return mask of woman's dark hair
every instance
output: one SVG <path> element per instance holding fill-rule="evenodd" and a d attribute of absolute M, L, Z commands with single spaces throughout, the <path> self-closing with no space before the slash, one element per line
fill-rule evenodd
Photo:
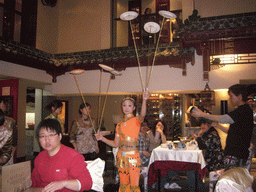
<path fill-rule="evenodd" d="M 144 14 L 147 14 L 147 11 L 152 9 L 150 8 L 146 8 L 144 12 Z"/>
<path fill-rule="evenodd" d="M 149 127 L 149 123 L 147 119 L 145 117 L 144 120 L 141 124 L 141 127 L 144 123 L 145 124 Z"/>
<path fill-rule="evenodd" d="M 5 120 L 4 116 L 5 116 L 4 112 L 0 109 L 0 126 L 2 126 L 4 124 Z"/>
<path fill-rule="evenodd" d="M 247 86 L 246 85 L 238 84 L 234 84 L 236 85 L 231 85 L 233 86 L 229 87 L 228 93 L 232 92 L 235 96 L 239 96 L 241 93 L 242 97 L 242 99 L 245 103 L 247 100 L 247 96 L 248 98 L 249 94 L 247 90 Z"/>
<path fill-rule="evenodd" d="M 57 109 L 63 106 L 63 103 L 59 100 L 55 100 L 53 101 L 49 104 L 46 106 L 46 109 L 50 111 L 52 111 L 52 107 L 55 109 Z"/>
<path fill-rule="evenodd" d="M 3 102 L 6 106 L 6 99 L 2 96 L 0 96 L 0 103 L 2 103 Z"/>
<path fill-rule="evenodd" d="M 167 127 L 165 122 L 161 120 L 157 120 L 159 121 L 156 121 L 151 129 L 152 132 L 155 137 L 156 128 L 156 124 L 157 126 L 158 122 L 161 122 L 162 123 L 164 127 L 163 131 L 164 135 L 166 135 Z"/>
<path fill-rule="evenodd" d="M 54 119 L 45 119 L 41 121 L 38 126 L 36 132 L 36 136 L 39 137 L 39 133 L 41 129 L 45 129 L 55 132 L 59 135 L 60 134 L 62 134 L 62 129 L 60 124 L 58 120 Z"/>
<path fill-rule="evenodd" d="M 81 109 L 85 108 L 86 106 L 91 108 L 91 105 L 90 104 L 86 102 L 87 103 L 82 103 L 80 106 L 78 111 L 80 115 L 82 114 Z"/>

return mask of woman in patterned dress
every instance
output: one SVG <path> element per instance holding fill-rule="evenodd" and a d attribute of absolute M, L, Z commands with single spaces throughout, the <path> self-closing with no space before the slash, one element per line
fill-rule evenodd
<path fill-rule="evenodd" d="M 205 154 L 204 156 L 205 160 L 207 163 L 207 168 L 208 172 L 215 171 L 219 170 L 224 168 L 224 161 L 223 163 L 224 155 L 224 151 L 223 151 L 219 135 L 217 131 L 214 127 L 211 126 L 212 122 L 208 119 L 200 118 L 200 130 L 197 135 L 192 133 L 192 137 L 195 138 L 198 143 L 199 149 L 204 150 L 205 150 Z"/>
<path fill-rule="evenodd" d="M 89 115 L 91 111 L 91 105 L 88 103 L 82 103 L 79 108 L 79 117 L 73 121 L 70 133 L 70 141 L 72 144 L 75 150 L 76 150 L 85 157 L 85 160 L 93 160 L 97 158 L 99 152 L 98 143 L 96 139 L 94 134 L 95 134 L 94 130 L 95 126 L 95 121 L 94 119 L 89 117 Z"/>

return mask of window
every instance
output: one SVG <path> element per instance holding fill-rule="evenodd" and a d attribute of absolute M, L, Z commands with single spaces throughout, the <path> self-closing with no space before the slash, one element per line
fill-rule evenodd
<path fill-rule="evenodd" d="M 0 6 L 1 6 L 0 13 L 0 33 L 3 37 L 5 39 L 10 40 L 14 40 L 18 42 L 20 42 L 21 24 L 21 22 L 22 0 L 9 0 L 7 1 L 1 1 Z"/>
<path fill-rule="evenodd" d="M 0 36 L 2 36 L 4 40 L 12 40 L 16 42 L 35 47 L 36 41 L 36 34 L 37 12 L 37 1 L 25 0 L 0 0 Z"/>

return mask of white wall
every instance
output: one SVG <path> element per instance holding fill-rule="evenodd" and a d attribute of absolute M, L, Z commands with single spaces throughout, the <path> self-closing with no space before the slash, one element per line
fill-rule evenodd
<path fill-rule="evenodd" d="M 180 91 L 184 91 L 203 90 L 206 83 L 203 79 L 202 56 L 196 56 L 195 65 L 187 64 L 187 76 L 182 76 L 182 69 L 171 68 L 168 66 L 154 66 L 151 79 L 150 81 L 149 90 L 158 92 L 161 91 L 171 91 L 175 92 Z M 209 85 L 211 89 L 222 89 L 227 88 L 233 84 L 239 83 L 239 79 L 255 79 L 256 77 L 255 73 L 256 69 L 256 64 L 244 64 L 242 65 L 230 65 L 216 70 L 210 71 L 210 76 Z M 123 72 L 122 76 L 117 76 L 115 80 L 111 80 L 109 91 L 109 93 L 113 93 L 117 94 L 121 92 L 124 93 L 140 93 L 142 89 L 139 74 L 138 67 L 128 68 Z M 95 70 L 91 71 L 88 71 L 76 77 L 82 93 L 92 94 L 99 93 L 100 77 L 100 70 Z M 51 91 L 54 94 L 71 94 L 80 93 L 77 87 L 73 76 L 68 73 L 57 78 L 57 83 L 52 84 Z M 103 73 L 102 80 L 102 92 L 106 92 L 110 74 L 106 73 Z M 145 79 L 145 73 L 146 67 L 142 67 L 143 79 Z"/>
<path fill-rule="evenodd" d="M 50 84 L 52 81 L 52 77 L 48 74 L 45 71 L 20 65 L 2 61 L 0 61 L 0 75 L 9 76 L 9 77 L 18 78 L 28 79 L 31 80 L 41 82 L 44 84 Z"/>

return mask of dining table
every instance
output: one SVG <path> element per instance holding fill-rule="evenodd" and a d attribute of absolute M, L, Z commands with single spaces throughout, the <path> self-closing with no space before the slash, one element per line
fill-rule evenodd
<path fill-rule="evenodd" d="M 194 149 L 184 148 L 180 149 L 174 148 L 175 149 L 170 149 L 166 147 L 159 146 L 152 151 L 149 163 L 148 170 L 149 168 L 148 175 L 148 186 L 154 185 L 158 182 L 158 191 L 162 190 L 161 189 L 161 183 L 165 175 L 167 175 L 171 172 L 175 172 L 175 174 L 180 171 L 185 171 L 187 174 L 187 180 L 189 191 L 197 191 L 200 186 L 199 181 L 201 184 L 207 171 L 206 167 L 206 163 L 203 155 L 203 151 L 198 149 Z M 171 178 L 174 174 L 171 174 Z"/>

